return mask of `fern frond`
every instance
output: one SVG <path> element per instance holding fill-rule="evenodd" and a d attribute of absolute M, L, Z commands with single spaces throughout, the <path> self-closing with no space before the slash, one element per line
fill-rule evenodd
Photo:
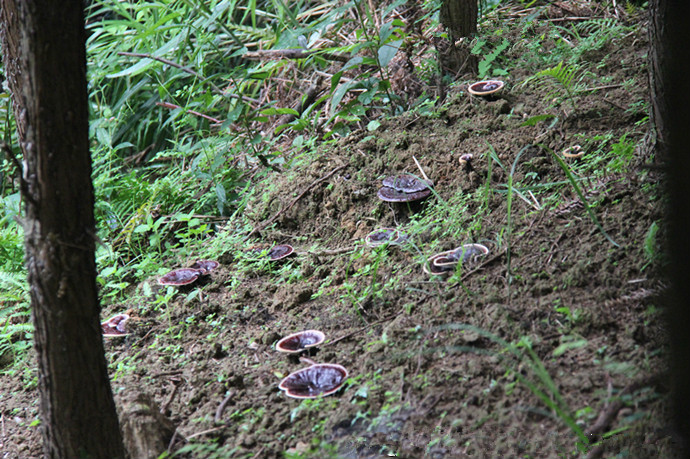
<path fill-rule="evenodd" d="M 522 85 L 533 84 L 548 84 L 554 87 L 560 87 L 564 89 L 574 108 L 575 108 L 574 97 L 576 90 L 576 86 L 581 76 L 577 65 L 565 64 L 562 60 L 556 66 L 542 70 L 524 81 Z"/>

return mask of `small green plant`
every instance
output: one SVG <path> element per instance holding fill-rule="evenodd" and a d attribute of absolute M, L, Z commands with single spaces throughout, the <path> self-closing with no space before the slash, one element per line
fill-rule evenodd
<path fill-rule="evenodd" d="M 368 3 L 356 0 L 344 6 L 353 9 L 360 27 L 357 31 L 357 37 L 362 41 L 341 50 L 351 52 L 354 56 L 331 79 L 331 101 L 330 122 L 338 118 L 346 122 L 359 121 L 373 104 L 379 103 L 379 108 L 387 108 L 393 113 L 397 113 L 402 101 L 391 89 L 388 66 L 402 44 L 406 35 L 404 30 L 405 24 L 399 19 L 386 20 L 393 11 L 405 1 L 398 0 L 387 6 L 381 14 L 380 19 L 383 23 L 377 30 L 373 16 L 374 12 L 368 8 Z M 350 90 L 361 90 L 358 96 L 341 106 L 341 101 Z M 344 73 L 354 69 L 364 70 L 355 78 L 343 81 Z M 337 122 L 334 126 L 335 132 L 343 133 L 349 131 L 345 122 Z M 375 34 L 370 33 L 371 26 L 375 29 Z"/>
<path fill-rule="evenodd" d="M 604 229 L 591 206 L 585 196 L 582 190 L 567 164 L 564 161 L 560 156 L 547 147 L 543 147 L 549 152 L 559 165 L 564 172 L 590 217 L 605 238 L 616 247 L 620 246 L 612 239 Z"/>
<path fill-rule="evenodd" d="M 526 79 L 522 84 L 525 85 L 549 85 L 555 90 L 547 94 L 550 96 L 554 95 L 554 91 L 561 90 L 565 92 L 567 98 L 572 106 L 573 110 L 577 110 L 575 96 L 578 90 L 578 84 L 582 77 L 582 75 L 577 66 L 573 64 L 567 64 L 562 61 L 555 66 L 545 69 Z"/>
<path fill-rule="evenodd" d="M 510 43 L 505 37 L 499 44 L 494 47 L 492 51 L 485 54 L 484 48 L 487 44 L 487 40 L 479 39 L 471 50 L 471 53 L 479 56 L 484 55 L 483 59 L 478 64 L 478 78 L 483 79 L 490 76 L 501 76 L 509 74 L 506 70 L 497 66 L 496 62 L 499 56 L 509 47 Z"/>
<path fill-rule="evenodd" d="M 656 262 L 661 258 L 661 254 L 658 247 L 659 243 L 657 237 L 659 226 L 657 222 L 652 222 L 652 223 L 647 233 L 645 238 L 643 247 L 644 253 L 647 259 L 647 263 L 640 270 L 644 270 L 652 264 Z"/>
<path fill-rule="evenodd" d="M 543 363 L 532 347 L 531 341 L 524 337 L 515 344 L 509 342 L 486 330 L 467 324 L 446 324 L 434 330 L 456 330 L 469 331 L 480 335 L 501 346 L 501 352 L 497 353 L 477 348 L 465 346 L 446 348 L 448 352 L 471 352 L 479 354 L 488 354 L 498 357 L 502 365 L 515 376 L 518 381 L 523 384 L 559 418 L 572 432 L 576 436 L 575 447 L 581 453 L 587 451 L 589 441 L 583 430 L 578 424 L 572 410 L 564 399 Z M 529 372 L 525 372 L 522 368 L 527 368 Z"/>
<path fill-rule="evenodd" d="M 611 146 L 611 152 L 612 158 L 608 165 L 614 172 L 623 172 L 634 156 L 635 152 L 635 143 L 632 141 L 627 139 L 627 132 L 620 137 L 619 141 Z"/>

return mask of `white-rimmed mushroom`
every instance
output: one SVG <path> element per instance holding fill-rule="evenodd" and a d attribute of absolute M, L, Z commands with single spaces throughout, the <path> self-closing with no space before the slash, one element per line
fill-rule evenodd
<path fill-rule="evenodd" d="M 325 341 L 325 334 L 318 330 L 306 330 L 289 335 L 283 338 L 276 343 L 276 350 L 280 352 L 289 353 L 299 353 L 311 347 L 317 346 Z"/>
<path fill-rule="evenodd" d="M 285 392 L 288 397 L 300 399 L 307 399 L 330 395 L 338 391 L 342 386 L 348 376 L 348 372 L 343 366 L 336 364 L 314 364 L 308 367 L 298 370 L 290 374 L 282 380 L 278 387 Z"/>
<path fill-rule="evenodd" d="M 505 83 L 499 80 L 485 80 L 474 83 L 468 87 L 468 92 L 475 96 L 486 96 L 494 94 L 500 91 L 505 85 Z"/>
<path fill-rule="evenodd" d="M 116 315 L 101 323 L 102 333 L 104 337 L 118 337 L 127 335 L 126 324 L 130 317 L 128 314 L 122 313 Z"/>

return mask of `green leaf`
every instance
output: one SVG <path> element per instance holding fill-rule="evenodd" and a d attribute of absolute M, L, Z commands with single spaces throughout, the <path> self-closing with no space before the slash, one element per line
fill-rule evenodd
<path fill-rule="evenodd" d="M 381 46 L 378 52 L 379 62 L 382 67 L 387 67 L 390 62 L 396 54 L 403 41 L 404 40 L 396 40 Z"/>
<path fill-rule="evenodd" d="M 544 121 L 550 119 L 558 119 L 555 115 L 549 114 L 542 114 L 535 116 L 531 117 L 520 124 L 521 127 L 526 126 L 534 126 L 538 124 L 539 122 Z"/>
<path fill-rule="evenodd" d="M 377 120 L 373 120 L 368 123 L 367 128 L 368 131 L 372 132 L 378 129 L 379 126 L 380 128 L 381 123 Z"/>
<path fill-rule="evenodd" d="M 284 115 L 288 114 L 290 115 L 299 116 L 299 113 L 295 110 L 291 108 L 277 108 L 273 107 L 265 109 L 260 112 L 263 115 L 269 116 L 278 115 Z"/>
<path fill-rule="evenodd" d="M 334 92 L 332 97 L 330 110 L 331 112 L 331 117 L 335 114 L 342 99 L 352 86 L 357 83 L 355 80 L 351 80 L 351 81 L 341 84 Z"/>

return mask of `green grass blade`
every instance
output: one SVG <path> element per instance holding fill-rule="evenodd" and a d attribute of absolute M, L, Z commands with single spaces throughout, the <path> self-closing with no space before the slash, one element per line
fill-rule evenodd
<path fill-rule="evenodd" d="M 553 156 L 566 175 L 569 181 L 573 187 L 588 213 L 590 217 L 600 231 L 608 241 L 612 243 L 616 247 L 620 247 L 606 232 L 597 217 L 592 208 L 589 204 L 580 187 L 566 163 L 552 150 L 548 147 L 542 146 L 544 148 Z"/>

